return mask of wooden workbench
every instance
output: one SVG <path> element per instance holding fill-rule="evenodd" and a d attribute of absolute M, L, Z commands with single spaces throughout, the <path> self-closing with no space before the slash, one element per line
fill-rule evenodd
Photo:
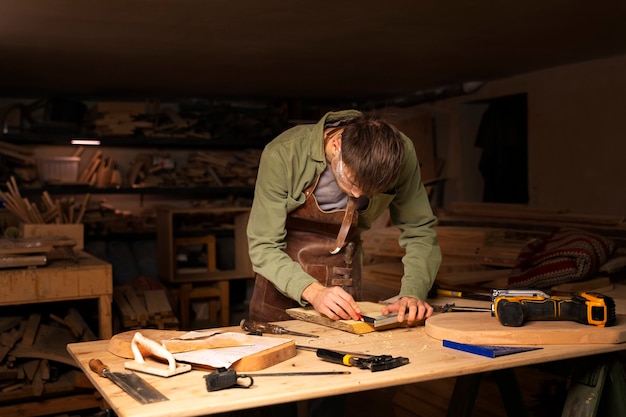
<path fill-rule="evenodd" d="M 50 261 L 49 265 L 31 268 L 0 269 L 0 306 L 89 299 L 97 299 L 99 314 L 99 336 L 103 339 L 110 339 L 112 335 L 112 313 L 111 309 L 113 288 L 111 265 L 85 252 L 80 251 L 76 253 L 78 262 L 68 259 Z"/>
<path fill-rule="evenodd" d="M 299 349 L 295 357 L 259 372 L 329 371 L 350 370 L 351 375 L 261 377 L 255 378 L 253 387 L 246 389 L 229 389 L 207 393 L 204 377 L 205 371 L 196 370 L 169 378 L 140 374 L 170 399 L 165 406 L 163 402 L 141 405 L 108 380 L 98 376 L 87 368 L 90 359 L 97 358 L 108 364 L 113 372 L 124 372 L 124 359 L 107 352 L 108 341 L 85 342 L 68 345 L 68 350 L 119 417 L 148 417 L 171 416 L 174 412 L 178 417 L 206 415 L 328 396 L 376 389 L 438 379 L 468 375 L 553 361 L 618 351 L 626 348 L 625 344 L 546 345 L 540 350 L 515 354 L 492 359 L 443 347 L 441 341 L 430 337 L 425 333 L 424 327 L 402 328 L 358 335 L 311 323 L 294 320 L 277 323 L 290 330 L 319 335 L 319 338 L 292 337 L 298 345 L 329 348 L 337 350 L 408 357 L 410 364 L 395 369 L 377 372 L 346 367 L 317 359 L 314 352 Z M 221 330 L 242 332 L 238 327 L 228 327 Z M 287 337 L 269 335 L 265 337 Z"/>

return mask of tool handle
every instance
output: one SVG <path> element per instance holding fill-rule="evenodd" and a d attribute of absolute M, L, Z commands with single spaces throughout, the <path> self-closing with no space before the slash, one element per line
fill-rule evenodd
<path fill-rule="evenodd" d="M 173 354 L 168 351 L 166 347 L 159 343 L 142 335 L 140 332 L 136 332 L 131 341 L 131 349 L 135 361 L 141 364 L 145 363 L 144 352 L 165 360 L 168 362 L 168 371 L 176 371 L 176 362 Z"/>
<path fill-rule="evenodd" d="M 102 377 L 106 377 L 105 372 L 108 372 L 109 370 L 108 366 L 103 363 L 100 359 L 91 359 L 89 362 L 89 368 L 100 376 Z"/>
<path fill-rule="evenodd" d="M 352 355 L 343 353 L 321 348 L 318 348 L 316 353 L 317 357 L 321 358 L 330 362 L 341 364 L 347 366 L 354 366 L 353 359 Z"/>
<path fill-rule="evenodd" d="M 245 318 L 240 321 L 240 327 L 244 330 L 250 332 L 256 332 L 272 334 L 286 334 L 287 330 L 279 326 L 264 322 L 260 322 L 246 319 Z"/>
<path fill-rule="evenodd" d="M 575 321 L 584 324 L 590 324 L 587 315 L 587 309 L 584 300 L 575 297 L 571 299 L 559 299 L 555 298 L 541 299 L 520 299 L 512 301 L 505 299 L 497 300 L 496 309 L 496 315 L 502 324 L 506 326 L 517 327 L 522 326 L 525 321 L 547 321 L 554 320 Z"/>

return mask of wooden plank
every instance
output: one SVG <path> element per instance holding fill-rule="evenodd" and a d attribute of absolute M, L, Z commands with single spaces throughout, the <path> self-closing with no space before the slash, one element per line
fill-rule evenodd
<path fill-rule="evenodd" d="M 380 263 L 362 266 L 362 301 L 366 301 L 377 302 L 389 298 L 398 294 L 401 286 L 401 279 L 404 272 L 404 266 L 400 261 L 391 263 Z"/>
<path fill-rule="evenodd" d="M 9 255 L 30 253 L 33 254 L 50 252 L 54 247 L 75 246 L 76 242 L 72 239 L 60 237 L 34 237 L 32 238 L 20 238 L 14 239 L 0 238 L 0 256 L 5 255 Z"/>
<path fill-rule="evenodd" d="M 129 304 L 135 312 L 136 315 L 139 322 L 145 322 L 149 319 L 149 315 L 145 305 L 144 301 L 140 299 L 132 288 L 126 288 L 122 290 L 125 297 Z"/>
<path fill-rule="evenodd" d="M 38 360 L 29 360 L 31 361 L 24 362 L 22 365 L 23 370 L 25 375 L 28 380 L 33 380 L 39 366 L 40 361 Z"/>
<path fill-rule="evenodd" d="M 24 330 L 20 329 L 19 331 L 13 328 L 8 331 L 5 331 L 0 334 L 0 363 L 3 363 L 7 355 L 17 342 L 22 336 Z"/>
<path fill-rule="evenodd" d="M 0 268 L 11 268 L 28 267 L 45 266 L 48 261 L 47 255 L 43 254 L 27 254 L 25 255 L 12 255 L 6 256 L 0 255 Z"/>
<path fill-rule="evenodd" d="M 18 326 L 22 320 L 22 316 L 0 316 L 0 332 L 4 332 L 8 330 L 12 329 Z"/>
<path fill-rule="evenodd" d="M 24 346 L 32 346 L 37 335 L 41 320 L 41 314 L 31 314 L 27 322 L 25 331 L 22 337 L 21 344 Z"/>
<path fill-rule="evenodd" d="M 285 339 L 285 343 L 279 345 L 245 357 L 234 363 L 230 368 L 240 372 L 244 372 L 260 370 L 284 361 L 297 355 L 294 340 Z M 136 331 L 128 331 L 114 335 L 108 343 L 107 351 L 117 356 L 130 359 L 134 358 L 131 348 L 131 342 Z M 165 330 L 151 329 L 141 329 L 141 334 L 150 339 L 157 341 L 162 341 L 181 336 L 187 333 L 186 331 Z M 256 336 L 248 335 L 247 337 L 253 344 L 255 339 L 266 336 Z M 191 364 L 196 368 L 206 368 L 195 364 Z M 232 345 L 232 341 L 226 342 Z"/>
<path fill-rule="evenodd" d="M 44 385 L 45 373 L 49 371 L 49 364 L 47 360 L 40 360 L 39 365 L 36 372 L 31 381 L 31 385 L 34 397 L 38 397 L 42 395 L 44 391 Z"/>
<path fill-rule="evenodd" d="M 111 265 L 94 257 L 81 254 L 78 258 L 78 263 L 71 260 L 56 260 L 44 268 L 26 269 L 9 269 L 0 271 L 0 305 L 9 305 L 24 302 L 59 301 L 81 298 L 96 298 L 103 295 L 112 293 L 112 278 Z"/>
<path fill-rule="evenodd" d="M 25 238 L 48 237 L 58 237 L 63 236 L 73 240 L 76 244 L 73 250 L 82 250 L 84 247 L 84 224 L 27 224 L 22 222 L 20 225 L 21 236 Z"/>
<path fill-rule="evenodd" d="M 173 314 L 172 308 L 163 289 L 157 289 L 155 290 L 145 290 L 143 294 L 145 299 L 146 305 L 147 310 L 149 315 L 152 316 L 156 314 L 169 316 Z"/>
<path fill-rule="evenodd" d="M 373 326 L 365 322 L 354 320 L 332 320 L 310 307 L 304 307 L 300 308 L 286 309 L 287 314 L 296 319 L 323 325 L 329 327 L 351 333 L 360 334 L 370 333 L 375 331 Z M 381 315 L 381 310 L 384 306 L 375 302 L 359 301 L 357 303 L 363 316 L 376 317 Z"/>
<path fill-rule="evenodd" d="M 46 359 L 63 363 L 72 366 L 76 365 L 69 356 L 66 349 L 67 344 L 77 341 L 68 329 L 57 326 L 52 326 L 41 323 L 35 342 L 29 346 L 20 343 L 16 345 L 11 354 L 17 358 L 33 358 Z"/>
<path fill-rule="evenodd" d="M 113 299 L 121 314 L 124 322 L 124 327 L 130 327 L 133 325 L 139 325 L 138 317 L 135 311 L 129 303 L 126 298 L 124 294 L 120 291 L 114 291 Z"/>
<path fill-rule="evenodd" d="M 88 341 L 97 339 L 95 335 L 78 311 L 74 308 L 70 308 L 68 312 L 64 318 L 64 322 L 70 329 L 76 338 L 82 341 Z"/>
<path fill-rule="evenodd" d="M 476 312 L 472 313 L 459 312 L 437 314 L 426 320 L 425 327 L 426 334 L 436 339 L 442 340 L 446 339 L 461 343 L 495 345 L 548 345 L 555 344 L 559 345 L 576 344 L 616 344 L 626 342 L 626 317 L 618 316 L 617 326 L 603 328 L 567 321 L 530 321 L 519 327 L 509 327 L 501 325 L 499 321 L 489 313 Z"/>
<path fill-rule="evenodd" d="M 457 288 L 461 286 L 502 279 L 508 279 L 512 269 L 508 269 L 503 269 L 482 270 L 474 271 L 443 272 L 437 274 L 436 282 L 450 288 Z"/>
<path fill-rule="evenodd" d="M 617 226 L 624 221 L 624 216 L 607 216 L 572 213 L 567 210 L 556 210 L 534 209 L 525 205 L 517 204 L 491 203 L 452 202 L 450 213 L 454 215 L 490 217 L 495 218 L 509 218 L 520 219 L 530 221 L 564 222 L 586 224 L 610 226 Z"/>

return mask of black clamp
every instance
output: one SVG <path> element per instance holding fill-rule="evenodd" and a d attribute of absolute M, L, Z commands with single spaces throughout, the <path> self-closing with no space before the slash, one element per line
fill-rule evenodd
<path fill-rule="evenodd" d="M 204 376 L 205 382 L 206 382 L 207 392 L 216 391 L 228 388 L 248 388 L 252 386 L 254 381 L 252 377 L 248 375 L 238 375 L 235 370 L 223 368 L 218 368 L 217 370 Z M 241 384 L 240 379 L 248 379 L 248 384 Z"/>

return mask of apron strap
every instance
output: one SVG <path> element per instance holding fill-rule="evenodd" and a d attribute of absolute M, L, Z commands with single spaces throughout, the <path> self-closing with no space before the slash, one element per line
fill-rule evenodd
<path fill-rule="evenodd" d="M 346 210 L 336 241 L 336 248 L 329 253 L 334 254 L 339 252 L 343 247 L 353 221 L 354 214 L 356 209 L 356 199 L 352 198 L 349 198 L 347 203 Z"/>

